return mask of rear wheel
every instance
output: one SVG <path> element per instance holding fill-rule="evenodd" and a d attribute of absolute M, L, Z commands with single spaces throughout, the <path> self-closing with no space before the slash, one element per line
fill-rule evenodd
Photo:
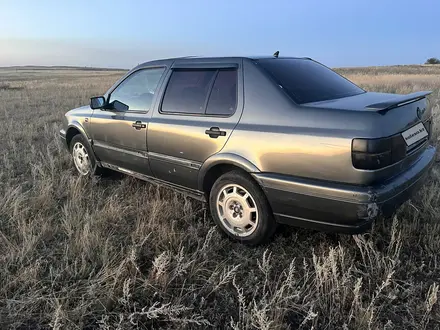
<path fill-rule="evenodd" d="M 230 237 L 243 243 L 251 245 L 255 245 L 260 244 L 271 238 L 276 228 L 276 224 L 268 202 L 264 193 L 258 184 L 246 173 L 239 171 L 233 171 L 225 174 L 218 178 L 211 190 L 209 200 L 210 208 L 212 216 L 221 229 Z"/>

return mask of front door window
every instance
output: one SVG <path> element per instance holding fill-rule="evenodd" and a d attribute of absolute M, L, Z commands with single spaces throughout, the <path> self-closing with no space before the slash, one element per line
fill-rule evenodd
<path fill-rule="evenodd" d="M 155 68 L 151 69 L 147 69 L 136 71 L 128 77 L 112 92 L 109 98 L 109 103 L 117 100 L 127 105 L 128 107 L 128 111 L 147 111 L 151 108 L 154 95 L 158 86 L 158 84 L 164 72 L 165 68 Z"/>

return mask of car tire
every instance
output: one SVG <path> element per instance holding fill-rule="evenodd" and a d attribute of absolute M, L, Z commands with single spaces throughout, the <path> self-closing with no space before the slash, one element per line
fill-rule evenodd
<path fill-rule="evenodd" d="M 250 175 L 241 171 L 232 171 L 224 174 L 216 180 L 210 192 L 209 199 L 209 205 L 211 214 L 215 222 L 222 230 L 227 235 L 231 238 L 247 245 L 259 245 L 269 240 L 273 235 L 277 226 L 271 208 L 263 191 Z"/>
<path fill-rule="evenodd" d="M 97 162 L 92 149 L 86 138 L 80 134 L 76 134 L 70 142 L 69 147 L 74 163 L 74 165 L 78 173 L 82 176 L 99 175 L 101 172 L 101 168 L 98 167 Z"/>

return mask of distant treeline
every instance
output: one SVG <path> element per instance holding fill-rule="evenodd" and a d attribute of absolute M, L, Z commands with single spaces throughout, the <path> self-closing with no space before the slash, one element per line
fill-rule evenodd
<path fill-rule="evenodd" d="M 440 59 L 436 58 L 430 58 L 424 63 L 427 64 L 440 64 Z"/>

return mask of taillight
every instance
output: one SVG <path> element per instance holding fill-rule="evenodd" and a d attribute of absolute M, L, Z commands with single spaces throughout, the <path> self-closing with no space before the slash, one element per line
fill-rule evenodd
<path fill-rule="evenodd" d="M 379 169 L 393 164 L 403 159 L 406 155 L 406 145 L 400 134 L 391 137 L 376 139 L 353 139 L 352 144 L 352 162 L 354 167 L 358 169 L 373 170 Z"/>
<path fill-rule="evenodd" d="M 362 169 L 366 169 L 373 170 L 382 168 L 391 165 L 391 151 L 386 152 L 377 154 L 359 153 L 353 153 L 353 164 L 355 168 Z"/>

